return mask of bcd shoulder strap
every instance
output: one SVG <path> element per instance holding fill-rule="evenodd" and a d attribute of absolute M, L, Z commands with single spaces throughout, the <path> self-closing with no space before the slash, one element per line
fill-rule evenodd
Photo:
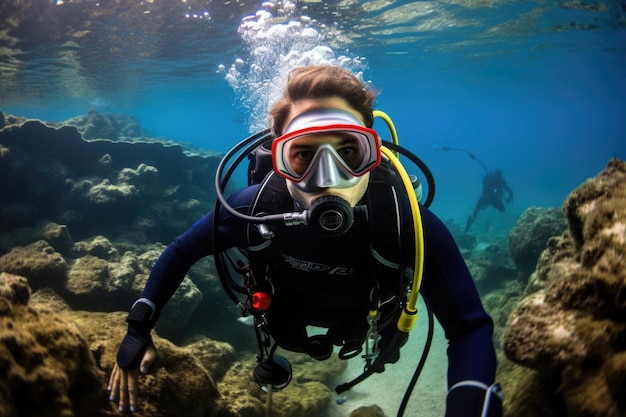
<path fill-rule="evenodd" d="M 402 244 L 407 241 L 406 237 L 411 235 L 413 226 L 412 222 L 402 218 L 402 200 L 406 194 L 405 188 L 396 172 L 389 161 L 383 160 L 379 166 L 372 172 L 366 196 L 370 220 L 371 252 L 378 262 L 391 269 L 398 269 L 407 264 L 407 255 L 406 250 L 411 250 Z"/>

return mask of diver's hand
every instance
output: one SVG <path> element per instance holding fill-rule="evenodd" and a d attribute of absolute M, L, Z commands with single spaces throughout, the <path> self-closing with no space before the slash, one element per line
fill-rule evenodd
<path fill-rule="evenodd" d="M 513 200 L 513 196 L 511 194 L 507 199 L 506 201 L 507 205 L 508 205 L 512 204 Z"/>
<path fill-rule="evenodd" d="M 156 358 L 156 349 L 151 341 L 147 347 L 138 365 L 129 370 L 122 369 L 116 361 L 110 377 L 108 387 L 110 401 L 117 402 L 119 411 L 122 412 L 128 411 L 133 412 L 137 410 L 138 398 L 138 378 L 140 373 L 144 375 L 148 373 Z"/>

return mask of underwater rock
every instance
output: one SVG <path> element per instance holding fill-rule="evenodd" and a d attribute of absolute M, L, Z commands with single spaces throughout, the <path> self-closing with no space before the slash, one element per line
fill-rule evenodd
<path fill-rule="evenodd" d="M 95 235 L 103 235 L 112 240 L 131 233 L 145 245 L 156 241 L 169 242 L 210 209 L 214 201 L 214 173 L 220 158 L 213 156 L 187 155 L 179 145 L 167 146 L 155 141 L 129 142 L 100 139 L 86 141 L 74 126 L 52 127 L 33 119 L 14 124 L 9 124 L 0 130 L 0 150 L 3 162 L 0 166 L 0 177 L 12 180 L 0 182 L 0 231 L 10 232 L 20 228 L 33 227 L 44 220 L 66 226 L 74 239 L 80 240 Z"/>
<path fill-rule="evenodd" d="M 36 290 L 46 287 L 50 288 L 66 301 L 72 308 L 93 311 L 111 311 L 128 310 L 134 300 L 139 297 L 152 267 L 160 251 L 152 250 L 138 256 L 131 252 L 126 252 L 120 256 L 118 251 L 107 238 L 98 235 L 92 239 L 75 243 L 69 251 L 72 254 L 65 257 L 43 239 L 25 246 L 16 246 L 0 258 L 0 271 L 6 272 L 27 277 L 32 288 Z M 172 335 L 182 332 L 203 298 L 202 293 L 190 279 L 186 277 L 162 313 L 158 325 L 161 332 Z M 50 225 L 39 230 L 63 230 Z M 36 231 L 30 230 L 25 234 L 42 235 Z M 69 243 L 61 238 L 63 245 Z"/>
<path fill-rule="evenodd" d="M 108 139 L 117 140 L 121 138 L 129 138 L 146 136 L 142 130 L 136 118 L 128 115 L 120 114 L 100 113 L 95 110 L 91 110 L 85 115 L 75 117 L 62 122 L 63 125 L 68 125 L 75 126 L 86 139 Z"/>
<path fill-rule="evenodd" d="M 333 393 L 323 382 L 329 383 L 328 375 L 345 370 L 346 364 L 334 355 L 322 364 L 306 355 L 280 351 L 280 355 L 286 357 L 292 365 L 293 373 L 292 381 L 284 390 L 272 393 L 272 401 L 271 416 L 276 417 L 317 417 L 323 415 L 332 400 Z M 252 374 L 257 362 L 254 354 L 248 352 L 233 364 L 222 380 L 218 384 L 220 391 L 234 414 L 238 417 L 266 417 L 267 394 L 259 388 L 252 378 Z M 323 372 L 317 374 L 315 370 Z"/>
<path fill-rule="evenodd" d="M 129 206 L 137 201 L 134 199 L 138 198 L 139 190 L 133 185 L 122 183 L 114 184 L 108 179 L 103 179 L 100 183 L 95 184 L 90 181 L 82 181 L 77 184 L 72 186 L 71 194 L 79 200 L 79 204 L 83 204 L 89 209 L 95 209 L 97 205 L 100 210 L 109 208 L 114 210 L 119 204 L 119 207 Z"/>
<path fill-rule="evenodd" d="M 128 251 L 121 256 L 117 255 L 118 251 L 104 237 L 97 237 L 80 250 L 84 255 L 69 262 L 70 266 L 66 285 L 63 294 L 73 308 L 91 311 L 111 311 L 128 310 L 132 304 L 140 295 L 154 262 L 154 254 L 151 250 L 150 255 L 151 262 L 145 262 L 142 257 Z M 202 293 L 187 276 L 180 285 L 162 312 L 157 328 L 162 333 L 171 335 L 182 331 L 202 299 Z"/>
<path fill-rule="evenodd" d="M 201 302 L 203 298 L 202 294 L 195 284 L 186 276 L 173 296 L 168 302 L 163 310 L 156 327 L 157 331 L 172 337 L 181 333 L 195 310 Z M 145 282 L 142 283 L 141 288 L 145 287 Z"/>
<path fill-rule="evenodd" d="M 492 244 L 475 248 L 471 256 L 466 262 L 476 284 L 478 290 L 481 295 L 487 294 L 505 286 L 509 281 L 519 279 L 519 273 L 514 264 L 503 237 Z"/>
<path fill-rule="evenodd" d="M 386 417 L 383 411 L 379 406 L 375 405 L 369 406 L 362 406 L 356 409 L 349 414 L 349 417 Z"/>
<path fill-rule="evenodd" d="M 116 350 L 125 333 L 127 310 L 139 295 L 156 260 L 168 243 L 205 213 L 214 203 L 214 174 L 219 158 L 187 155 L 180 146 L 167 146 L 154 142 L 115 142 L 108 140 L 84 140 L 75 127 L 50 127 L 39 121 L 28 121 L 7 116 L 0 134 L 0 177 L 12 180 L 0 182 L 0 269 L 16 271 L 29 279 L 35 292 L 24 309 L 68 326 L 72 334 L 82 341 L 81 354 L 67 350 L 93 373 L 92 378 L 81 377 L 90 392 L 64 402 L 71 411 L 55 415 L 52 407 L 38 412 L 43 401 L 36 392 L 46 392 L 57 381 L 40 378 L 28 401 L 20 403 L 19 415 L 10 408 L 0 409 L 1 416 L 28 415 L 38 416 L 67 415 L 81 416 L 119 415 L 108 401 L 104 389 L 115 359 Z M 248 342 L 249 334 L 237 325 L 225 326 L 222 315 L 235 322 L 232 312 L 223 307 L 229 299 L 216 289 L 219 285 L 212 262 L 206 260 L 194 266 L 162 313 L 153 336 L 159 354 L 151 374 L 140 378 L 140 402 L 136 417 L 242 417 L 246 415 L 265 417 L 265 395 L 252 379 L 251 370 L 256 364 L 255 354 L 242 354 L 226 343 L 201 339 L 186 347 L 179 347 L 158 336 L 175 335 L 182 340 L 189 335 L 185 326 L 200 303 L 205 307 L 193 329 L 197 330 L 210 320 L 216 334 L 244 333 Z M 274 396 L 276 416 L 320 416 L 331 401 L 332 391 L 323 383 L 344 370 L 346 363 L 335 358 L 321 364 L 303 355 L 293 355 L 294 379 L 289 389 Z M 4 406 L 8 388 L 0 377 L 0 407 Z M 0 311 L 8 314 L 17 308 L 0 300 Z M 40 331 L 57 328 L 32 319 L 32 326 L 41 326 Z M 29 326 L 12 327 L 17 334 Z M 214 381 L 219 381 L 223 394 L 218 393 Z M 96 132 L 105 132 L 108 128 L 105 122 Z M 0 351 L 4 352 L 4 338 L 0 336 Z M 30 288 L 22 297 L 26 303 L 30 295 Z M 30 355 L 27 343 L 20 348 Z M 80 365 L 67 365 L 70 371 Z"/>
<path fill-rule="evenodd" d="M 24 122 L 26 118 L 12 115 L 4 114 L 1 110 L 0 113 L 0 129 L 10 125 L 20 124 Z"/>
<path fill-rule="evenodd" d="M 2 401 L 0 401 L 0 416 L 62 416 L 91 417 L 110 416 L 114 415 L 104 392 L 104 374 L 97 366 L 90 352 L 88 343 L 74 324 L 61 318 L 51 311 L 40 311 L 29 306 L 30 287 L 26 278 L 5 273 L 0 273 L 0 364 L 0 389 Z"/>
<path fill-rule="evenodd" d="M 523 390 L 545 389 L 545 380 L 558 381 L 551 385 L 554 397 L 559 400 L 549 415 L 586 416 L 626 416 L 626 398 L 624 391 L 626 372 L 626 263 L 626 162 L 612 159 L 600 174 L 584 183 L 567 197 L 564 207 L 570 229 L 559 238 L 551 239 L 537 266 L 537 291 L 526 296 L 511 315 L 506 331 L 504 349 L 509 360 L 533 370 L 525 387 L 515 385 L 506 396 L 515 398 Z M 519 409 L 509 409 L 509 416 L 524 416 L 523 411 L 533 407 L 527 404 Z M 531 402 L 533 395 L 524 395 Z"/>
<path fill-rule="evenodd" d="M 139 398 L 138 409 L 133 415 L 140 417 L 169 417 L 173 416 L 190 417 L 208 417 L 216 415 L 222 407 L 219 393 L 211 376 L 187 349 L 179 347 L 153 333 L 153 339 L 158 356 L 148 375 L 139 377 Z M 110 375 L 115 359 L 117 348 L 126 331 L 125 317 L 127 313 L 120 312 L 107 314 L 103 313 L 68 311 L 60 315 L 65 318 L 74 322 L 89 341 L 91 351 L 97 363 L 105 372 L 106 378 Z M 106 388 L 108 378 L 102 382 L 102 389 Z M 104 398 L 109 397 L 105 393 Z M 226 416 L 230 414 L 220 414 Z"/>
<path fill-rule="evenodd" d="M 61 297 L 51 288 L 46 287 L 38 290 L 32 293 L 31 298 L 31 302 L 33 305 L 40 304 L 45 305 L 53 311 L 58 312 L 66 311 L 70 311 L 72 309 L 67 302 Z"/>
<path fill-rule="evenodd" d="M 535 270 L 539 256 L 545 248 L 547 240 L 551 237 L 560 235 L 568 227 L 561 208 L 544 208 L 532 206 L 525 210 L 511 230 L 509 236 L 509 250 L 518 269 L 527 277 Z"/>
<path fill-rule="evenodd" d="M 16 229 L 11 232 L 6 232 L 0 231 L 0 253 L 5 253 L 9 251 L 14 247 L 19 246 L 25 246 L 40 240 L 44 240 L 57 251 L 64 255 L 69 254 L 74 246 L 74 243 L 66 225 L 61 225 L 48 221 L 42 221 L 34 226 L 25 228 Z"/>
<path fill-rule="evenodd" d="M 521 300 L 524 288 L 519 280 L 509 280 L 504 282 L 503 287 L 480 296 L 485 309 L 493 319 L 494 323 L 494 332 L 493 339 L 497 350 L 501 350 L 504 342 L 504 334 L 508 320 L 511 314 Z"/>
<path fill-rule="evenodd" d="M 227 343 L 204 338 L 187 345 L 184 347 L 195 356 L 214 379 L 219 380 L 223 377 L 228 370 L 230 366 L 236 359 L 237 355 L 233 346 Z"/>
<path fill-rule="evenodd" d="M 104 236 L 98 235 L 86 240 L 80 241 L 75 243 L 72 249 L 72 253 L 74 257 L 80 257 L 89 255 L 101 258 L 107 260 L 113 260 L 118 258 L 119 254 L 114 245 Z"/>
<path fill-rule="evenodd" d="M 61 225 L 50 222 L 44 222 L 41 226 L 40 232 L 42 241 L 43 239 L 60 253 L 65 254 L 69 252 L 74 245 L 72 238 L 69 232 L 69 228 L 65 225 Z"/>
<path fill-rule="evenodd" d="M 559 277 L 571 274 L 580 266 L 574 250 L 572 241 L 569 235 L 569 230 L 561 236 L 557 236 L 553 237 L 548 240 L 546 249 L 542 252 L 537 263 L 537 268 L 531 275 L 527 283 L 525 290 L 525 294 L 531 294 L 544 289 Z"/>
<path fill-rule="evenodd" d="M 55 251 L 53 247 L 43 240 L 40 240 L 23 247 L 19 246 L 12 249 L 11 251 L 0 258 L 0 271 L 6 272 L 27 277 L 32 288 L 38 289 L 42 287 L 63 288 L 67 279 L 68 266 L 62 255 Z"/>

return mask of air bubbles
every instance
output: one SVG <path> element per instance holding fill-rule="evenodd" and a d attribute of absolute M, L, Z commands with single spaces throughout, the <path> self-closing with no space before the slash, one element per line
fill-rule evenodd
<path fill-rule="evenodd" d="M 300 34 L 302 37 L 309 38 L 315 38 L 319 37 L 319 35 L 318 31 L 312 28 L 304 28 Z"/>
<path fill-rule="evenodd" d="M 338 37 L 339 29 L 335 26 L 326 26 L 309 16 L 299 14 L 295 3 L 288 0 L 272 2 L 264 2 L 260 10 L 243 18 L 238 29 L 249 55 L 243 59 L 237 58 L 228 70 L 223 66 L 218 66 L 218 72 L 223 73 L 225 78 L 234 91 L 239 102 L 250 114 L 250 132 L 267 128 L 267 115 L 270 107 L 281 95 L 289 72 L 292 68 L 305 65 L 331 64 L 341 66 L 352 71 L 358 76 L 362 77 L 362 71 L 365 66 L 365 59 L 361 57 L 338 56 L 330 46 L 324 43 L 326 39 Z"/>
<path fill-rule="evenodd" d="M 267 19 L 272 17 L 271 13 L 265 10 L 260 10 L 256 12 L 255 17 L 260 21 L 266 20 Z"/>
<path fill-rule="evenodd" d="M 187 19 L 202 20 L 211 20 L 211 18 L 210 14 L 208 10 L 204 10 L 204 11 L 197 13 L 199 12 L 192 12 L 188 11 L 184 13 L 184 17 Z"/>
<path fill-rule="evenodd" d="M 320 57 L 321 59 L 330 61 L 334 59 L 335 57 L 335 53 L 330 47 L 326 46 L 322 45 L 324 46 L 318 46 L 313 49 L 312 52 Z"/>

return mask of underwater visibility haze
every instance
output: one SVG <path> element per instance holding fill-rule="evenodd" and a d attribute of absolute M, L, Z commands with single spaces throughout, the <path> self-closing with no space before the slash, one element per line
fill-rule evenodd
<path fill-rule="evenodd" d="M 57 312 L 89 329 L 90 338 L 108 337 L 95 354 L 98 364 L 87 361 L 94 382 L 77 388 L 93 389 L 96 410 L 111 407 L 101 388 L 104 371 L 111 370 L 129 299 L 135 299 L 163 246 L 185 230 L 214 204 L 216 155 L 222 155 L 247 136 L 268 126 L 267 110 L 281 92 L 290 68 L 308 64 L 331 64 L 350 69 L 378 94 L 377 107 L 389 115 L 397 128 L 400 144 L 422 158 L 434 175 L 437 191 L 431 208 L 466 245 L 461 245 L 488 312 L 494 317 L 497 348 L 502 348 L 507 317 L 517 317 L 519 344 L 508 350 L 516 361 L 544 372 L 546 361 L 582 363 L 606 364 L 568 372 L 582 381 L 550 376 L 561 385 L 511 395 L 522 415 L 540 415 L 523 406 L 529 398 L 541 408 L 549 395 L 557 406 L 585 414 L 588 406 L 624 407 L 620 383 L 597 383 L 595 371 L 602 370 L 617 382 L 624 380 L 624 234 L 626 162 L 626 141 L 626 0 L 447 0 L 443 1 L 337 0 L 280 1 L 236 0 L 0 0 L 0 114 L 52 122 L 55 129 L 36 122 L 8 126 L 0 119 L 0 161 L 0 182 L 0 271 L 0 281 L 22 280 L 15 285 L 43 304 L 41 290 L 56 284 L 73 311 Z M 199 415 L 220 401 L 236 410 L 240 398 L 264 406 L 257 392 L 244 394 L 231 387 L 250 383 L 231 371 L 240 359 L 227 343 L 194 339 L 195 356 L 209 351 L 214 381 L 187 380 L 203 373 L 176 366 L 188 362 L 189 352 L 172 347 L 162 337 L 178 343 L 190 334 L 233 337 L 226 342 L 240 342 L 238 311 L 221 291 L 212 291 L 218 280 L 211 262 L 198 263 L 159 321 L 157 341 L 171 361 L 156 395 L 164 415 Z M 379 403 L 387 414 L 395 411 L 419 356 L 427 326 L 418 325 L 396 368 L 370 379 L 369 389 L 329 401 L 325 390 L 318 404 L 329 402 L 338 416 L 362 403 Z M 94 112 L 134 118 L 149 142 L 179 143 L 186 151 L 153 143 L 129 143 L 106 140 L 83 141 L 76 129 L 56 125 Z M 446 343 L 441 327 L 436 327 L 434 344 L 408 415 L 435 416 L 444 414 Z M 469 234 L 460 232 L 480 196 L 484 172 L 500 168 L 515 197 L 503 214 L 490 207 L 480 213 Z M 363 365 L 312 364 L 310 373 L 321 380 L 332 374 L 359 375 Z M 25 315 L 13 329 L 45 330 L 47 314 Z M 549 281 L 553 283 L 541 298 L 529 298 L 520 313 L 510 315 L 527 288 L 542 292 Z M 387 127 L 378 119 L 374 127 L 383 139 L 390 139 Z M 554 225 L 554 231 L 531 218 L 537 213 Z M 379 396 L 384 377 L 395 388 Z M 526 349 L 532 336 L 536 345 L 553 351 Z M 571 219 L 581 229 L 563 233 Z M 503 381 L 506 389 L 521 379 L 515 376 Z M 588 348 L 592 359 L 577 356 Z M 46 343 L 55 351 L 56 335 Z M 75 325 L 64 333 L 76 338 Z M 255 344 L 245 329 L 245 343 Z M 520 262 L 513 252 L 529 255 Z M 553 251 L 544 251 L 549 236 Z M 237 171 L 234 182 L 246 181 Z M 10 301 L 28 303 L 28 296 Z M 514 252 L 511 241 L 521 242 Z M 91 401 L 81 392 L 76 398 Z"/>
<path fill-rule="evenodd" d="M 357 72 L 379 92 L 378 106 L 395 120 L 401 143 L 419 155 L 434 171 L 439 191 L 433 207 L 444 217 L 465 217 L 479 194 L 483 168 L 463 154 L 437 151 L 443 145 L 473 152 L 489 169 L 501 168 L 516 193 L 515 210 L 520 212 L 530 205 L 559 206 L 571 188 L 600 171 L 611 156 L 626 158 L 624 114 L 626 87 L 626 8 L 624 0 L 600 1 L 379 1 L 307 1 L 289 2 L 170 0 L 133 1 L 5 0 L 0 7 L 0 107 L 5 113 L 51 121 L 62 121 L 94 109 L 100 112 L 129 114 L 137 118 L 142 127 L 156 137 L 165 137 L 202 149 L 224 152 L 249 133 L 267 126 L 266 109 L 279 90 L 290 66 L 329 61 Z"/>

